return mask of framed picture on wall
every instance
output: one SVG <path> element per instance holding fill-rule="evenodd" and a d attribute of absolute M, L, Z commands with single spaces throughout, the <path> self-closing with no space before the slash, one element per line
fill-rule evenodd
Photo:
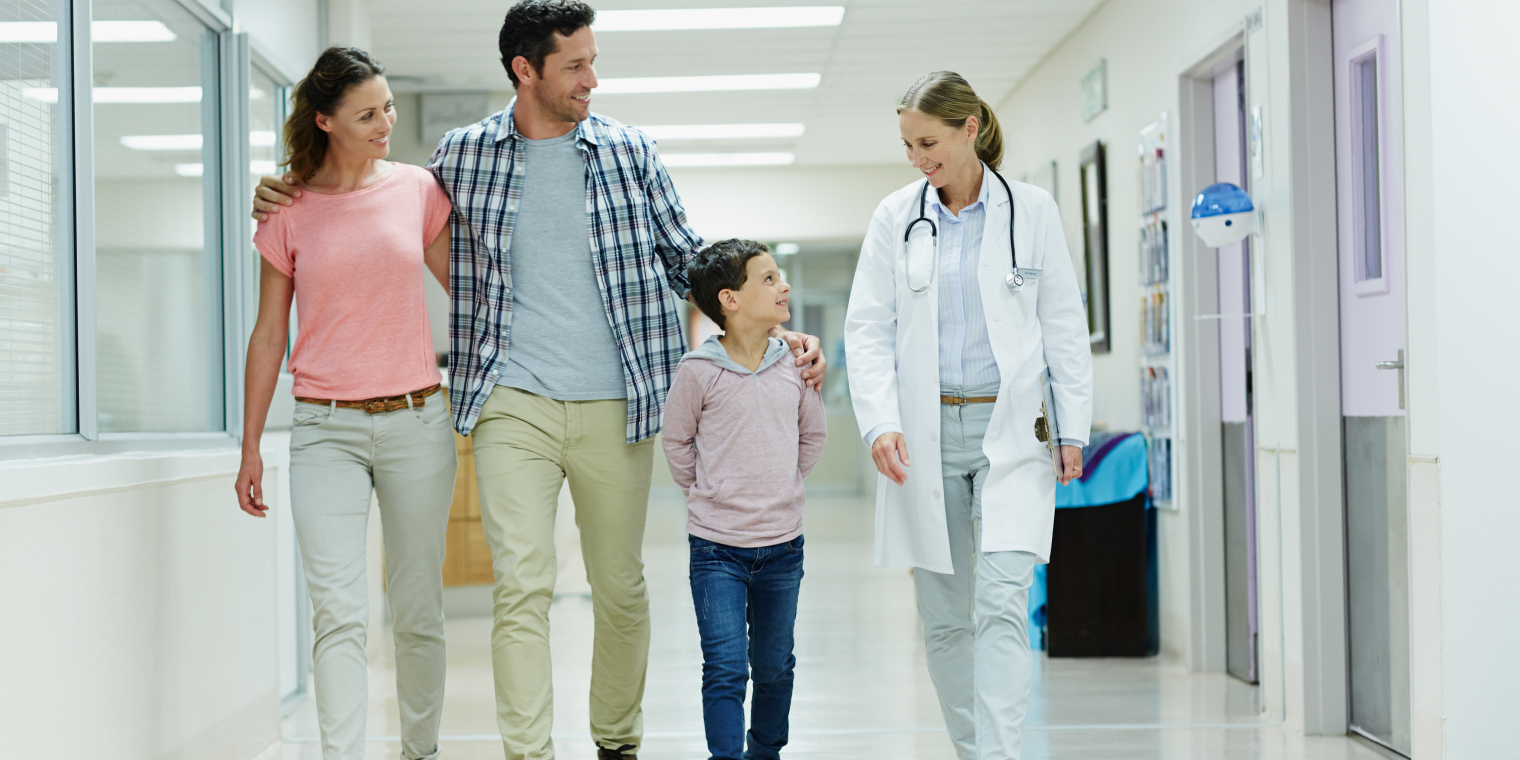
<path fill-rule="evenodd" d="M 1108 353 L 1111 348 L 1108 257 L 1108 205 L 1104 145 L 1098 140 L 1082 151 L 1079 163 L 1080 188 L 1083 225 L 1084 266 L 1086 275 L 1087 313 L 1090 333 L 1091 349 L 1094 353 Z"/>

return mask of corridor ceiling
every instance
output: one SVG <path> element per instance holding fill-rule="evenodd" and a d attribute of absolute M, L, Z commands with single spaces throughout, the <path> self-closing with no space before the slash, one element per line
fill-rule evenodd
<path fill-rule="evenodd" d="M 880 164 L 903 160 L 893 105 L 909 85 L 927 71 L 946 69 L 962 73 L 988 102 L 997 104 L 1103 0 L 613 0 L 593 3 L 600 10 L 778 6 L 844 4 L 844 22 L 834 27 L 732 30 L 605 32 L 598 35 L 600 78 L 698 75 L 820 73 L 821 85 L 809 90 L 593 95 L 592 110 L 633 125 L 739 124 L 785 122 L 805 124 L 802 137 L 734 140 L 661 140 L 662 152 L 723 151 L 794 151 L 797 165 Z M 428 4 L 407 0 L 371 0 L 372 46 L 389 70 L 397 92 L 511 91 L 497 53 L 497 33 L 510 0 L 440 0 Z"/>

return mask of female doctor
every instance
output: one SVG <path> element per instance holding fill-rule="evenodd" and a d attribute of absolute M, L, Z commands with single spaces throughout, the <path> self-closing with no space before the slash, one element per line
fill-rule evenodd
<path fill-rule="evenodd" d="M 896 106 L 908 160 L 924 177 L 887 197 L 875 211 L 855 276 L 846 321 L 847 368 L 854 410 L 881 475 L 877 501 L 876 561 L 883 567 L 912 567 L 930 669 L 950 735 L 961 760 L 1019 759 L 1033 664 L 1027 629 L 1028 592 L 1035 564 L 1049 561 L 1057 477 L 1050 452 L 1034 431 L 1042 410 L 1042 377 L 1048 365 L 1060 434 L 1061 484 L 1079 476 L 1091 418 L 1092 372 L 1086 316 L 1056 206 L 1048 192 L 997 175 L 1003 146 L 996 118 L 962 76 L 936 71 L 916 81 Z"/>

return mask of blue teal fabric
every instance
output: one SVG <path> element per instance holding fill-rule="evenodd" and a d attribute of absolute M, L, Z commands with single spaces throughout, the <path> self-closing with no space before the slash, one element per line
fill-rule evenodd
<path fill-rule="evenodd" d="M 1131 434 L 1114 446 L 1096 466 L 1081 479 L 1056 488 L 1056 508 L 1072 508 L 1104 505 L 1130 500 L 1148 487 L 1148 459 L 1145 438 L 1137 434 Z"/>

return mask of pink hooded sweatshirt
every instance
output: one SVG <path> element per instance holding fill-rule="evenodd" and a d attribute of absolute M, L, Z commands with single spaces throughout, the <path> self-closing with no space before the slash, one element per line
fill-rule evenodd
<path fill-rule="evenodd" d="M 674 376 L 664 410 L 663 445 L 673 478 L 687 496 L 689 534 L 717 543 L 742 548 L 774 546 L 802 535 L 803 480 L 818 462 L 826 441 L 826 419 L 820 394 L 806 385 L 793 361 L 785 343 L 773 337 L 758 371 L 752 372 L 732 360 L 716 337 L 712 337 L 684 357 Z"/>

